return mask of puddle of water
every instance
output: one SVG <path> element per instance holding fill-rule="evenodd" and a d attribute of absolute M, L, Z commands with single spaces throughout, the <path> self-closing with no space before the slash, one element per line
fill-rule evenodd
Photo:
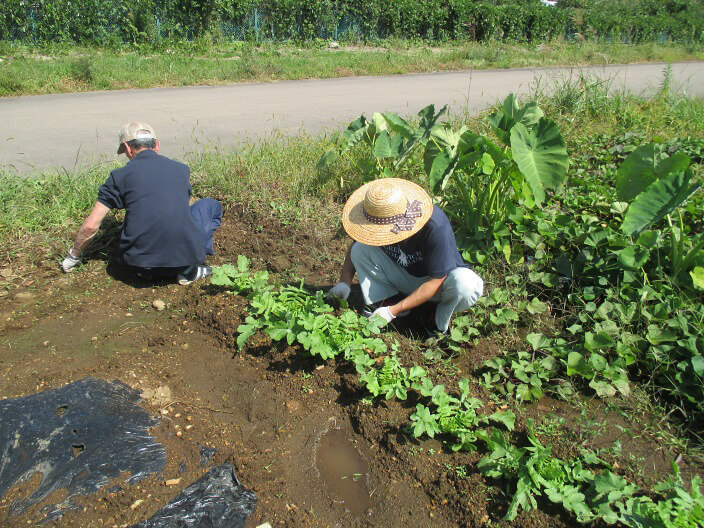
<path fill-rule="evenodd" d="M 316 467 L 327 489 L 351 512 L 358 515 L 366 515 L 371 505 L 367 482 L 368 465 L 361 455 L 343 431 L 336 429 L 331 429 L 321 437 L 318 446 L 316 460 Z"/>

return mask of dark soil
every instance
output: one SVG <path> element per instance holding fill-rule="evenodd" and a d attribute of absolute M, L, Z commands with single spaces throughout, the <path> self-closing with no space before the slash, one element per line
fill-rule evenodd
<path fill-rule="evenodd" d="M 48 525 L 92 527 L 128 526 L 149 517 L 215 464 L 232 463 L 242 483 L 260 497 L 248 524 L 251 528 L 268 521 L 273 526 L 304 527 L 416 527 L 509 526 L 502 519 L 511 497 L 503 483 L 483 478 L 475 468 L 483 453 L 452 453 L 438 439 L 417 441 L 404 432 L 415 401 L 370 402 L 359 388 L 355 371 L 343 363 L 321 362 L 303 356 L 297 347 L 288 347 L 257 334 L 242 352 L 236 349 L 237 328 L 245 316 L 247 300 L 199 283 L 184 288 L 172 283 L 150 283 L 132 280 L 112 259 L 109 247 L 73 274 L 61 275 L 55 260 L 27 255 L 3 266 L 0 282 L 0 398 L 22 396 L 55 387 L 89 376 L 120 381 L 143 391 L 143 406 L 161 419 L 153 433 L 167 448 L 167 470 L 119 492 L 103 492 L 74 500 L 84 507 Z M 348 242 L 333 229 L 297 228 L 271 216 L 231 207 L 217 236 L 214 264 L 235 261 L 238 254 L 248 255 L 255 269 L 267 269 L 282 283 L 302 277 L 310 287 L 327 288 L 334 284 Z M 623 443 L 625 461 L 630 456 L 639 461 L 624 471 L 640 482 L 665 475 L 678 449 L 652 434 L 648 420 L 636 423 L 606 412 L 602 403 L 579 408 L 546 398 L 519 411 L 519 429 L 528 417 L 550 424 L 564 417 L 566 422 L 545 433 L 557 456 L 571 456 L 579 446 L 610 447 L 617 438 Z M 369 468 L 359 483 L 370 495 L 363 512 L 345 503 L 325 484 L 315 460 L 321 437 L 332 428 L 341 429 Z M 459 375 L 469 377 L 487 359 L 502 350 L 489 339 L 482 339 L 454 359 L 432 364 L 434 378 L 450 387 Z M 40 521 L 40 505 L 21 517 L 7 517 L 10 501 L 28 494 L 39 481 L 37 475 L 0 499 L 0 526 L 24 526 Z M 563 527 L 575 524 L 546 503 L 538 510 L 522 514 L 509 525 L 524 527 Z M 424 364 L 424 347 L 411 332 L 401 330 L 399 357 L 404 363 Z M 205 467 L 199 465 L 202 446 L 216 448 L 216 454 Z M 167 304 L 162 312 L 152 307 L 157 298 Z M 689 475 L 697 469 L 684 458 L 682 463 Z M 475 382 L 478 397 L 487 396 Z M 165 485 L 169 479 L 180 479 L 176 485 Z M 639 431 L 627 436 L 623 428 Z"/>

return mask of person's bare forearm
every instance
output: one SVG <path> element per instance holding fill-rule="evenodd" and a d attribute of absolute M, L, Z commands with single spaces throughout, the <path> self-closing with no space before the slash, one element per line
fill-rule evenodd
<path fill-rule="evenodd" d="M 96 202 L 90 214 L 86 217 L 77 233 L 72 247 L 70 251 L 71 256 L 75 258 L 79 257 L 90 241 L 97 233 L 104 218 L 110 209 L 100 202 Z"/>
<path fill-rule="evenodd" d="M 356 271 L 352 262 L 351 257 L 351 249 L 354 242 L 353 242 L 348 249 L 346 253 L 342 269 L 340 275 L 340 282 L 344 282 L 349 286 L 352 282 Z"/>
<path fill-rule="evenodd" d="M 392 315 L 396 316 L 401 312 L 409 310 L 421 305 L 430 300 L 440 289 L 446 277 L 434 278 L 430 279 L 424 283 L 414 291 L 398 303 L 389 307 Z"/>
<path fill-rule="evenodd" d="M 88 245 L 93 237 L 97 234 L 98 230 L 99 229 L 88 226 L 84 223 L 79 230 L 74 240 L 72 251 L 72 256 L 77 257 L 81 255 L 83 251 Z"/>

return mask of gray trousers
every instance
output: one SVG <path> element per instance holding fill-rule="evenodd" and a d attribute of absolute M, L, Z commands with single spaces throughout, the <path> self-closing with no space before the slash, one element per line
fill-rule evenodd
<path fill-rule="evenodd" d="M 352 246 L 350 256 L 358 277 L 365 304 L 375 303 L 399 293 L 408 295 L 417 289 L 431 277 L 414 277 L 391 258 L 380 248 L 355 242 Z M 435 315 L 435 323 L 440 331 L 446 331 L 453 313 L 464 311 L 473 305 L 483 293 L 483 281 L 475 272 L 468 268 L 456 268 L 449 272 L 439 291 L 429 300 L 438 304 Z"/>

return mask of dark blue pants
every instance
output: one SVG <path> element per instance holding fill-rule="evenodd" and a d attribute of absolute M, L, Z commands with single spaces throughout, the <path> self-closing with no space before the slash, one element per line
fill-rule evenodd
<path fill-rule="evenodd" d="M 190 206 L 190 212 L 197 225 L 201 228 L 203 232 L 205 249 L 207 255 L 214 255 L 212 236 L 215 230 L 221 225 L 222 215 L 222 205 L 217 201 L 210 198 L 204 198 L 199 200 Z"/>

